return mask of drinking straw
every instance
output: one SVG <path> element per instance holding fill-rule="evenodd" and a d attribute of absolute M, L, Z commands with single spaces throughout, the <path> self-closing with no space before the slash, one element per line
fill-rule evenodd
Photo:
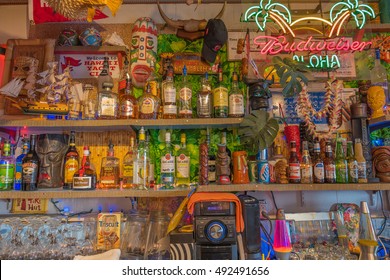
<path fill-rule="evenodd" d="M 286 122 L 283 110 L 281 105 L 279 102 L 278 106 L 279 104 L 279 110 L 282 117 L 283 118 L 281 118 L 283 122 L 285 125 L 286 126 L 288 126 L 287 122 Z"/>

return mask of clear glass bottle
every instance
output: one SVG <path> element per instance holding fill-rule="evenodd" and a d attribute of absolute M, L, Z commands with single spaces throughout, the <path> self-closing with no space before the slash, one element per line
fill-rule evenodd
<path fill-rule="evenodd" d="M 29 148 L 29 140 L 27 139 L 23 139 L 23 144 L 22 153 L 16 158 L 15 167 L 15 175 L 14 186 L 14 190 L 21 190 L 22 186 L 22 162 L 24 158 L 28 152 Z"/>
<path fill-rule="evenodd" d="M 180 86 L 178 97 L 178 117 L 181 118 L 192 118 L 193 111 L 192 110 L 192 89 L 191 85 L 187 80 L 187 69 L 185 65 L 184 66 L 182 72 L 182 82 Z"/>
<path fill-rule="evenodd" d="M 162 83 L 162 91 L 163 113 L 163 118 L 166 119 L 173 119 L 177 118 L 177 108 L 176 93 L 176 89 L 173 78 L 173 69 L 169 67 L 167 74 L 166 80 Z"/>
<path fill-rule="evenodd" d="M 309 152 L 308 147 L 308 143 L 307 141 L 303 141 L 302 143 L 303 151 L 302 159 L 300 169 L 301 167 L 301 183 L 304 183 L 309 184 L 313 183 L 313 176 L 312 161 Z"/>
<path fill-rule="evenodd" d="M 153 95 L 151 90 L 151 86 L 152 85 L 148 84 L 146 86 L 146 90 L 143 95 L 142 95 L 138 98 L 139 112 L 139 119 L 157 119 L 158 114 L 160 106 L 160 100 L 157 96 Z"/>
<path fill-rule="evenodd" d="M 109 63 L 109 58 L 106 53 L 106 55 L 103 61 L 103 66 L 101 71 L 97 79 L 98 89 L 97 87 L 98 92 L 100 92 L 104 90 L 104 83 L 107 83 L 114 84 L 113 78 L 112 78 L 110 74 Z"/>
<path fill-rule="evenodd" d="M 381 64 L 380 55 L 380 49 L 376 49 L 375 52 L 375 61 L 374 66 L 370 72 L 371 85 L 374 86 L 380 86 L 384 89 L 386 98 L 387 98 L 387 102 L 389 102 L 389 90 L 387 76 L 387 71 L 385 67 Z"/>
<path fill-rule="evenodd" d="M 134 183 L 137 189 L 144 190 L 149 190 L 149 173 L 150 163 L 149 148 L 146 144 L 146 138 L 145 131 L 143 127 L 141 127 L 138 137 L 139 137 L 136 159 L 134 163 Z"/>
<path fill-rule="evenodd" d="M 0 158 L 0 191 L 5 190 L 10 190 L 12 189 L 14 185 L 15 167 L 15 159 L 11 154 L 11 144 L 9 140 L 6 140 L 3 147 L 3 152 L 1 157 Z"/>
<path fill-rule="evenodd" d="M 175 157 L 173 153 L 173 148 L 171 142 L 171 136 L 170 132 L 167 131 L 165 135 L 165 146 L 160 160 L 161 164 L 161 168 L 160 169 L 162 189 L 170 189 L 174 188 L 175 178 Z"/>
<path fill-rule="evenodd" d="M 103 83 L 103 90 L 98 93 L 98 119 L 117 119 L 118 115 L 118 95 L 111 91 L 113 87 L 113 83 Z"/>
<path fill-rule="evenodd" d="M 67 151 L 65 155 L 64 162 L 64 181 L 63 188 L 66 189 L 72 189 L 73 179 L 74 174 L 79 170 L 79 154 L 76 147 L 75 140 L 75 132 L 71 131 L 68 150 Z"/>
<path fill-rule="evenodd" d="M 237 118 L 242 117 L 245 115 L 244 102 L 244 96 L 238 85 L 238 76 L 236 72 L 233 72 L 232 81 L 232 85 L 231 89 L 229 93 L 229 117 L 233 117 Z"/>
<path fill-rule="evenodd" d="M 119 158 L 115 157 L 114 152 L 114 145 L 110 142 L 108 146 L 107 156 L 102 159 L 100 173 L 100 188 L 105 189 L 116 189 L 120 187 L 119 183 L 120 173 L 120 162 Z"/>
<path fill-rule="evenodd" d="M 176 157 L 176 186 L 179 188 L 188 188 L 190 185 L 190 155 L 189 151 L 186 146 L 186 134 L 182 132 L 181 137 L 180 143 L 180 148 L 177 152 Z"/>
<path fill-rule="evenodd" d="M 357 138 L 355 140 L 355 155 L 358 165 L 358 182 L 361 183 L 366 183 L 368 182 L 367 175 L 367 168 L 366 161 L 363 154 L 363 149 L 361 141 L 361 139 Z"/>
<path fill-rule="evenodd" d="M 325 176 L 324 163 L 321 156 L 320 144 L 319 142 L 315 142 L 314 147 L 313 166 L 313 179 L 314 183 L 324 183 L 325 181 Z"/>
<path fill-rule="evenodd" d="M 347 154 L 348 172 L 348 182 L 351 183 L 358 183 L 358 164 L 354 153 L 353 142 L 351 141 L 347 141 Z"/>
<path fill-rule="evenodd" d="M 124 65 L 122 71 L 120 80 L 118 85 L 119 101 L 119 117 L 122 119 L 134 119 L 138 118 L 138 102 L 136 98 L 133 93 L 133 87 L 131 81 L 131 76 L 129 70 L 129 63 L 126 56 L 125 58 Z"/>
<path fill-rule="evenodd" d="M 326 143 L 325 158 L 324 162 L 325 176 L 325 183 L 335 183 L 336 181 L 336 170 L 335 161 L 334 161 L 332 148 L 330 142 Z"/>
<path fill-rule="evenodd" d="M 123 189 L 127 189 L 135 187 L 134 180 L 134 162 L 136 158 L 136 152 L 135 141 L 134 137 L 130 137 L 130 145 L 128 151 L 124 157 L 123 159 L 122 170 L 122 187 Z"/>
<path fill-rule="evenodd" d="M 38 180 L 39 166 L 40 164 L 38 155 L 36 152 L 36 147 L 37 135 L 31 133 L 30 138 L 30 147 L 28 152 L 24 158 L 22 162 L 22 191 L 32 191 L 37 190 L 38 186 Z"/>
<path fill-rule="evenodd" d="M 83 156 L 80 169 L 74 174 L 73 181 L 73 190 L 92 190 L 96 189 L 97 177 L 96 172 L 91 165 L 90 158 L 90 153 L 89 148 L 88 146 L 84 146 L 83 151 Z"/>
<path fill-rule="evenodd" d="M 347 161 L 345 157 L 343 145 L 343 139 L 339 138 L 338 138 L 336 142 L 336 149 L 335 153 L 336 153 L 335 159 L 336 171 L 336 182 L 339 183 L 348 183 L 348 165 Z"/>
<path fill-rule="evenodd" d="M 223 75 L 222 68 L 221 64 L 219 64 L 218 69 L 218 83 L 216 87 L 213 91 L 213 101 L 214 117 L 217 118 L 224 118 L 228 117 L 229 105 L 228 90 L 225 86 L 223 82 Z"/>
<path fill-rule="evenodd" d="M 213 112 L 212 97 L 211 85 L 208 79 L 208 73 L 206 72 L 204 77 L 202 77 L 201 84 L 201 88 L 199 92 L 198 91 L 197 102 L 197 117 L 200 118 L 210 118 L 213 116 Z"/>

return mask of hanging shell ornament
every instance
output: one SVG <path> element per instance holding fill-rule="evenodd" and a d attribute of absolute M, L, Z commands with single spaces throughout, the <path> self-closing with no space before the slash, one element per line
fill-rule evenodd
<path fill-rule="evenodd" d="M 54 11 L 70 19 L 81 20 L 86 18 L 88 22 L 92 21 L 96 11 L 96 9 L 102 9 L 106 6 L 108 7 L 114 17 L 123 1 L 124 0 L 47 0 L 47 3 L 52 7 Z"/>

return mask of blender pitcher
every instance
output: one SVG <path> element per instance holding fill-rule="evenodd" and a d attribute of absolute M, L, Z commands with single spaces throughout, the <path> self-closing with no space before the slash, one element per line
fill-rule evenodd
<path fill-rule="evenodd" d="M 170 260 L 170 239 L 168 234 L 167 236 L 167 230 L 170 218 L 165 214 L 159 211 L 150 213 L 150 219 L 147 231 L 146 245 L 145 249 L 144 260 Z"/>

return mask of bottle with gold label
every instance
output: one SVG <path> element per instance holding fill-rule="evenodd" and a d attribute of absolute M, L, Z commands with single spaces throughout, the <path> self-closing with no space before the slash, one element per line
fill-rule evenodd
<path fill-rule="evenodd" d="M 244 102 L 244 96 L 241 90 L 239 89 L 238 84 L 238 76 L 236 72 L 233 72 L 232 83 L 232 87 L 229 93 L 229 117 L 235 117 L 237 118 L 242 117 L 245 115 Z"/>
<path fill-rule="evenodd" d="M 303 141 L 302 144 L 303 148 L 303 152 L 302 159 L 300 167 L 301 171 L 301 183 L 313 183 L 313 176 L 312 161 L 309 152 L 308 147 L 308 143 L 307 141 Z"/>
<path fill-rule="evenodd" d="M 153 95 L 151 90 L 152 90 L 151 84 L 147 84 L 146 89 L 143 95 L 139 97 L 138 101 L 139 109 L 139 119 L 157 119 L 157 117 L 159 110 L 160 104 L 160 100 L 157 96 Z"/>
<path fill-rule="evenodd" d="M 156 97 L 159 101 L 158 115 L 157 118 L 161 119 L 162 117 L 161 95 L 161 89 L 160 80 L 155 71 L 155 65 L 153 61 L 151 61 L 150 64 L 150 69 L 151 71 L 149 76 L 145 84 L 144 92 L 145 91 L 146 93 L 147 87 L 149 84 L 150 86 L 150 90 L 152 95 Z"/>
<path fill-rule="evenodd" d="M 186 146 L 186 137 L 185 133 L 181 133 L 181 141 L 180 148 L 177 152 L 176 157 L 176 186 L 179 188 L 188 188 L 190 185 L 190 154 Z"/>
<path fill-rule="evenodd" d="M 166 119 L 172 119 L 177 118 L 177 108 L 176 93 L 176 89 L 173 78 L 173 68 L 169 68 L 167 74 L 166 80 L 162 83 L 162 91 L 163 113 L 163 118 Z"/>
<path fill-rule="evenodd" d="M 214 117 L 217 118 L 224 118 L 228 117 L 229 106 L 228 99 L 228 89 L 224 86 L 223 81 L 223 75 L 222 68 L 221 64 L 219 64 L 218 69 L 218 83 L 217 87 L 213 90 L 213 99 Z"/>
<path fill-rule="evenodd" d="M 74 174 L 78 171 L 79 167 L 79 154 L 76 148 L 75 141 L 75 132 L 71 131 L 69 143 L 69 147 L 67 153 L 65 154 L 64 169 L 64 181 L 63 188 L 66 189 L 72 189 L 73 179 Z"/>
<path fill-rule="evenodd" d="M 125 189 L 132 188 L 135 186 L 134 181 L 134 162 L 136 154 L 135 140 L 133 136 L 130 139 L 130 146 L 128 151 L 124 157 L 122 167 L 122 188 Z"/>
<path fill-rule="evenodd" d="M 103 158 L 101 163 L 100 180 L 100 188 L 105 189 L 114 189 L 119 188 L 119 176 L 120 172 L 119 165 L 119 158 L 115 157 L 114 154 L 114 146 L 110 141 L 109 146 L 109 148 L 107 152 L 107 156 Z"/>
<path fill-rule="evenodd" d="M 182 76 L 182 81 L 178 96 L 178 117 L 181 118 L 192 118 L 192 90 L 191 85 L 187 80 L 187 69 L 185 65 L 184 64 Z"/>
<path fill-rule="evenodd" d="M 90 160 L 90 153 L 89 148 L 88 146 L 84 146 L 83 151 L 83 156 L 80 169 L 74 174 L 73 179 L 73 190 L 93 190 L 96 188 L 97 178 L 95 170 L 92 168 Z"/>
<path fill-rule="evenodd" d="M 113 84 L 111 83 L 103 83 L 103 90 L 98 93 L 98 100 L 99 104 L 98 109 L 98 119 L 117 119 L 118 115 L 118 108 L 119 104 L 118 97 L 116 93 L 112 92 Z"/>
<path fill-rule="evenodd" d="M 129 63 L 126 56 L 124 63 L 122 71 L 120 80 L 118 85 L 119 99 L 119 117 L 122 119 L 133 119 L 138 118 L 138 104 L 137 100 L 134 95 L 131 81 L 131 77 L 129 71 Z"/>

